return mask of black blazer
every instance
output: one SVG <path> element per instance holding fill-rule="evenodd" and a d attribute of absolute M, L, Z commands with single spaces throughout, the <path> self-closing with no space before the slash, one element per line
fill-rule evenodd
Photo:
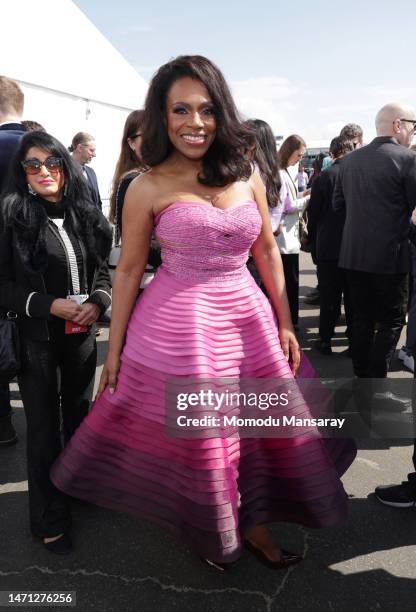
<path fill-rule="evenodd" d="M 18 145 L 20 139 L 26 131 L 23 125 L 19 123 L 11 123 L 0 126 L 0 193 L 4 186 L 7 170 L 14 153 Z"/>
<path fill-rule="evenodd" d="M 17 320 L 20 332 L 26 337 L 36 341 L 49 340 L 49 335 L 47 322 L 51 319 L 50 308 L 55 297 L 46 293 L 44 278 L 41 272 L 28 267 L 24 262 L 28 254 L 22 252 L 22 245 L 19 240 L 14 226 L 6 225 L 4 214 L 0 214 L 0 307 L 6 310 L 10 310 L 18 314 Z M 88 301 L 97 304 L 103 313 L 111 303 L 111 286 L 107 263 L 97 266 L 91 257 L 87 257 L 87 281 L 90 297 Z M 72 225 L 79 237 L 80 233 L 77 229 L 77 221 L 72 212 Z M 30 300 L 28 305 L 29 295 L 34 293 Z"/>
<path fill-rule="evenodd" d="M 333 206 L 336 211 L 345 210 L 346 218 L 340 251 L 339 266 L 347 269 L 375 273 L 395 274 L 408 272 L 410 268 L 409 223 L 411 212 L 416 204 L 416 153 L 399 144 L 393 137 L 376 137 L 370 144 L 347 155 L 341 166 L 334 193 Z"/>
<path fill-rule="evenodd" d="M 337 160 L 328 168 L 319 174 L 313 183 L 308 208 L 308 233 L 309 239 L 313 244 L 313 248 L 317 261 L 338 261 L 340 250 L 342 236 L 345 220 L 345 210 L 335 210 L 332 206 L 333 195 L 337 178 L 339 173 L 340 167 L 345 158 Z"/>
<path fill-rule="evenodd" d="M 90 192 L 92 203 L 96 206 L 102 211 L 102 203 L 99 191 L 96 173 L 90 166 L 84 165 L 83 168 L 87 174 L 88 184 Z"/>

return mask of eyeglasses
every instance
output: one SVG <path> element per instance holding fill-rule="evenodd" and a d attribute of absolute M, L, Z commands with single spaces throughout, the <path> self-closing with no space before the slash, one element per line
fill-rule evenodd
<path fill-rule="evenodd" d="M 416 120 L 413 120 L 404 118 L 400 118 L 400 121 L 411 123 L 412 123 L 413 127 L 413 129 L 416 129 Z"/>
<path fill-rule="evenodd" d="M 37 159 L 30 159 L 22 161 L 21 164 L 25 172 L 30 175 L 34 175 L 40 173 L 42 166 L 45 166 L 48 171 L 52 174 L 56 174 L 62 169 L 63 165 L 63 159 L 60 157 L 49 157 L 43 162 Z"/>

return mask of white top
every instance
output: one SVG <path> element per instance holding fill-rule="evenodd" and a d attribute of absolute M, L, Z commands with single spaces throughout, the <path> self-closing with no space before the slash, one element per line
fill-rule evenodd
<path fill-rule="evenodd" d="M 287 170 L 280 170 L 281 180 L 282 180 L 281 199 L 284 206 L 284 210 L 281 223 L 282 227 L 281 232 L 276 238 L 279 249 L 282 254 L 299 254 L 300 250 L 299 229 L 299 218 L 301 213 L 306 209 L 310 196 L 302 197 L 298 197 L 298 191 L 296 185 Z"/>

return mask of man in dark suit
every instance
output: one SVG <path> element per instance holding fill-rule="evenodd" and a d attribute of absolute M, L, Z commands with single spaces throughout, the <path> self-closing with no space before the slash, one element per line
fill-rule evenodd
<path fill-rule="evenodd" d="M 92 202 L 102 211 L 102 204 L 98 186 L 97 177 L 95 171 L 90 167 L 88 165 L 96 155 L 96 145 L 94 137 L 87 133 L 83 132 L 80 132 L 75 135 L 69 148 L 70 151 L 74 160 L 80 164 L 85 177 L 88 183 L 90 193 Z"/>
<path fill-rule="evenodd" d="M 368 145 L 348 155 L 341 166 L 335 189 L 333 204 L 335 210 L 346 210 L 346 219 L 342 240 L 339 265 L 347 270 L 347 279 L 354 309 L 354 319 L 352 352 L 354 371 L 357 377 L 385 378 L 405 319 L 408 288 L 408 275 L 410 264 L 409 231 L 409 219 L 416 204 L 416 155 L 409 150 L 416 128 L 416 113 L 414 109 L 396 104 L 388 104 L 379 111 L 376 117 L 377 137 Z M 416 473 L 409 475 L 408 480 L 400 485 L 376 488 L 376 496 L 382 503 L 396 507 L 410 507 L 416 505 Z M 416 468 L 416 452 L 414 458 Z"/>
<path fill-rule="evenodd" d="M 320 174 L 313 183 L 308 209 L 308 236 L 313 245 L 313 250 L 317 265 L 318 280 L 320 291 L 320 309 L 318 350 L 323 354 L 328 355 L 332 353 L 331 341 L 339 315 L 343 292 L 347 326 L 347 336 L 351 334 L 352 327 L 351 312 L 349 305 L 348 294 L 345 289 L 345 272 L 338 267 L 340 247 L 345 218 L 345 210 L 335 211 L 332 206 L 332 201 L 335 185 L 344 156 L 354 150 L 352 142 L 339 136 L 330 141 L 330 154 L 333 161 L 332 165 Z"/>
<path fill-rule="evenodd" d="M 4 186 L 6 178 L 8 166 L 19 141 L 25 130 L 20 121 L 23 112 L 24 100 L 24 95 L 17 83 L 6 77 L 0 75 L 0 193 Z M 17 440 L 17 436 L 11 421 L 11 410 L 9 385 L 0 383 L 0 446 L 4 446 L 14 444 Z"/>
<path fill-rule="evenodd" d="M 333 202 L 334 210 L 339 211 L 345 210 L 346 217 L 338 266 L 347 270 L 347 279 L 354 310 L 353 363 L 355 376 L 381 378 L 386 377 L 390 362 L 405 321 L 410 256 L 409 241 L 409 219 L 413 208 L 416 204 L 416 155 L 409 149 L 416 126 L 416 114 L 413 109 L 394 104 L 388 104 L 379 111 L 376 118 L 377 137 L 370 143 L 347 156 L 341 165 L 335 189 Z"/>

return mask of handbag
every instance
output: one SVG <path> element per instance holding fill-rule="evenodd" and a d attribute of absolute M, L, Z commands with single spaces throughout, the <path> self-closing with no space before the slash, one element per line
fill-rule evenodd
<path fill-rule="evenodd" d="M 300 249 L 304 252 L 311 252 L 312 248 L 311 243 L 309 239 L 308 226 L 308 214 L 307 209 L 301 213 L 299 220 L 299 233 Z"/>
<path fill-rule="evenodd" d="M 0 383 L 8 383 L 14 378 L 20 369 L 20 345 L 18 328 L 16 322 L 17 314 L 11 311 L 6 312 L 0 310 Z"/>

